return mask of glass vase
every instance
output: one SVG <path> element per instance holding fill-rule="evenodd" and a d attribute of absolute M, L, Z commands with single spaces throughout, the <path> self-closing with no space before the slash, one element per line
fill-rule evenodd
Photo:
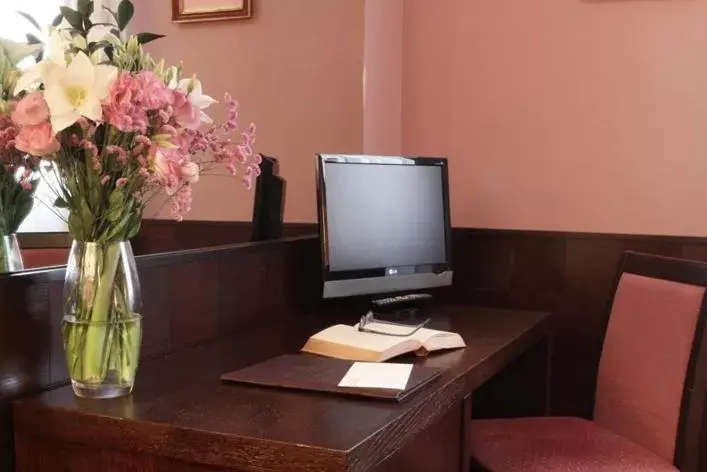
<path fill-rule="evenodd" d="M 67 266 L 64 287 L 64 312 L 62 331 L 65 355 L 69 374 L 75 394 L 80 397 L 98 399 L 112 398 L 128 395 L 132 392 L 139 359 L 142 334 L 142 304 L 140 288 L 133 252 L 129 242 L 122 242 L 105 244 L 75 241 L 72 246 Z"/>
<path fill-rule="evenodd" d="M 2 237 L 0 252 L 0 272 L 13 272 L 23 270 L 24 268 L 22 255 L 16 234 L 12 234 L 3 236 Z"/>

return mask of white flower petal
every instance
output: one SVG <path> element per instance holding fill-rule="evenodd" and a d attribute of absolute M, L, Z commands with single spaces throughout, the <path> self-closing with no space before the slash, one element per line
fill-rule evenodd
<path fill-rule="evenodd" d="M 190 95 L 192 94 L 198 97 L 202 95 L 203 91 L 201 82 L 198 80 L 194 80 L 193 83 L 192 89 Z"/>
<path fill-rule="evenodd" d="M 179 82 L 178 80 L 179 72 L 178 68 L 175 66 L 169 67 L 170 81 L 168 85 L 168 88 L 173 89 L 177 89 Z"/>
<path fill-rule="evenodd" d="M 178 84 L 177 89 L 184 93 L 185 95 L 189 93 L 189 88 L 191 85 L 192 80 L 190 79 L 181 79 Z"/>
<path fill-rule="evenodd" d="M 79 113 L 73 111 L 65 114 L 57 115 L 51 115 L 51 121 L 52 127 L 54 132 L 57 133 L 69 127 L 78 121 L 81 116 Z"/>
<path fill-rule="evenodd" d="M 97 122 L 102 120 L 102 109 L 100 101 L 98 98 L 94 96 L 87 99 L 81 107 L 77 110 L 79 114 L 85 117 Z"/>
<path fill-rule="evenodd" d="M 80 86 L 88 90 L 93 88 L 95 80 L 94 67 L 89 58 L 84 52 L 80 52 L 75 55 L 66 70 L 66 83 L 71 85 Z"/>
<path fill-rule="evenodd" d="M 35 54 L 42 49 L 42 44 L 34 44 L 32 45 L 24 43 L 19 43 L 8 39 L 0 38 L 0 54 L 4 52 L 4 53 L 12 65 L 16 65 L 27 57 Z"/>
<path fill-rule="evenodd" d="M 213 119 L 205 113 L 206 112 L 201 111 L 201 122 L 205 124 L 211 124 L 213 123 Z"/>
<path fill-rule="evenodd" d="M 194 105 L 201 110 L 205 109 L 209 107 L 213 104 L 217 102 L 215 99 L 207 95 L 202 95 L 191 100 Z"/>
<path fill-rule="evenodd" d="M 61 84 L 47 86 L 44 92 L 44 96 L 52 116 L 57 115 L 63 115 L 74 111 L 74 108 L 66 96 L 64 88 Z"/>
<path fill-rule="evenodd" d="M 115 66 L 99 65 L 94 67 L 94 77 L 93 92 L 99 100 L 103 100 L 108 96 L 110 88 L 118 75 L 118 70 Z"/>
<path fill-rule="evenodd" d="M 24 74 L 20 77 L 17 83 L 14 92 L 15 96 L 25 90 L 26 90 L 39 83 L 42 79 L 44 67 L 44 63 L 40 63 L 33 66 L 26 70 Z"/>
<path fill-rule="evenodd" d="M 66 67 L 66 52 L 70 45 L 71 37 L 64 38 L 59 31 L 56 30 L 51 33 L 49 43 L 49 52 L 46 60 L 62 66 L 62 67 Z"/>

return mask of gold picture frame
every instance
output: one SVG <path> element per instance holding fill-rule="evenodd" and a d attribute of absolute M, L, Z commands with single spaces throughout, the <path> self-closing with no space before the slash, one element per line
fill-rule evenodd
<path fill-rule="evenodd" d="M 172 21 L 178 23 L 183 23 L 209 21 L 217 21 L 235 19 L 245 19 L 252 18 L 253 0 L 172 0 Z"/>

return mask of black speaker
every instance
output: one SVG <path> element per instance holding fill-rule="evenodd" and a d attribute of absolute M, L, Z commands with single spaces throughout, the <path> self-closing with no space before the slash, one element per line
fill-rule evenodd
<path fill-rule="evenodd" d="M 282 234 L 284 209 L 285 191 L 286 181 L 278 175 L 279 168 L 277 159 L 262 155 L 261 172 L 256 181 L 251 241 L 262 241 L 280 238 Z"/>

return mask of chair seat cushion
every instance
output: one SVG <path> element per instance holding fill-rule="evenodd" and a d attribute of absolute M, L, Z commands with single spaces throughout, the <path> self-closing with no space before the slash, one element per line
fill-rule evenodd
<path fill-rule="evenodd" d="M 481 467 L 496 472 L 549 472 L 553 471 L 572 472 L 676 472 L 676 468 L 654 453 L 586 420 L 577 418 L 550 418 L 536 418 L 481 420 L 472 421 L 470 435 L 472 457 Z"/>

